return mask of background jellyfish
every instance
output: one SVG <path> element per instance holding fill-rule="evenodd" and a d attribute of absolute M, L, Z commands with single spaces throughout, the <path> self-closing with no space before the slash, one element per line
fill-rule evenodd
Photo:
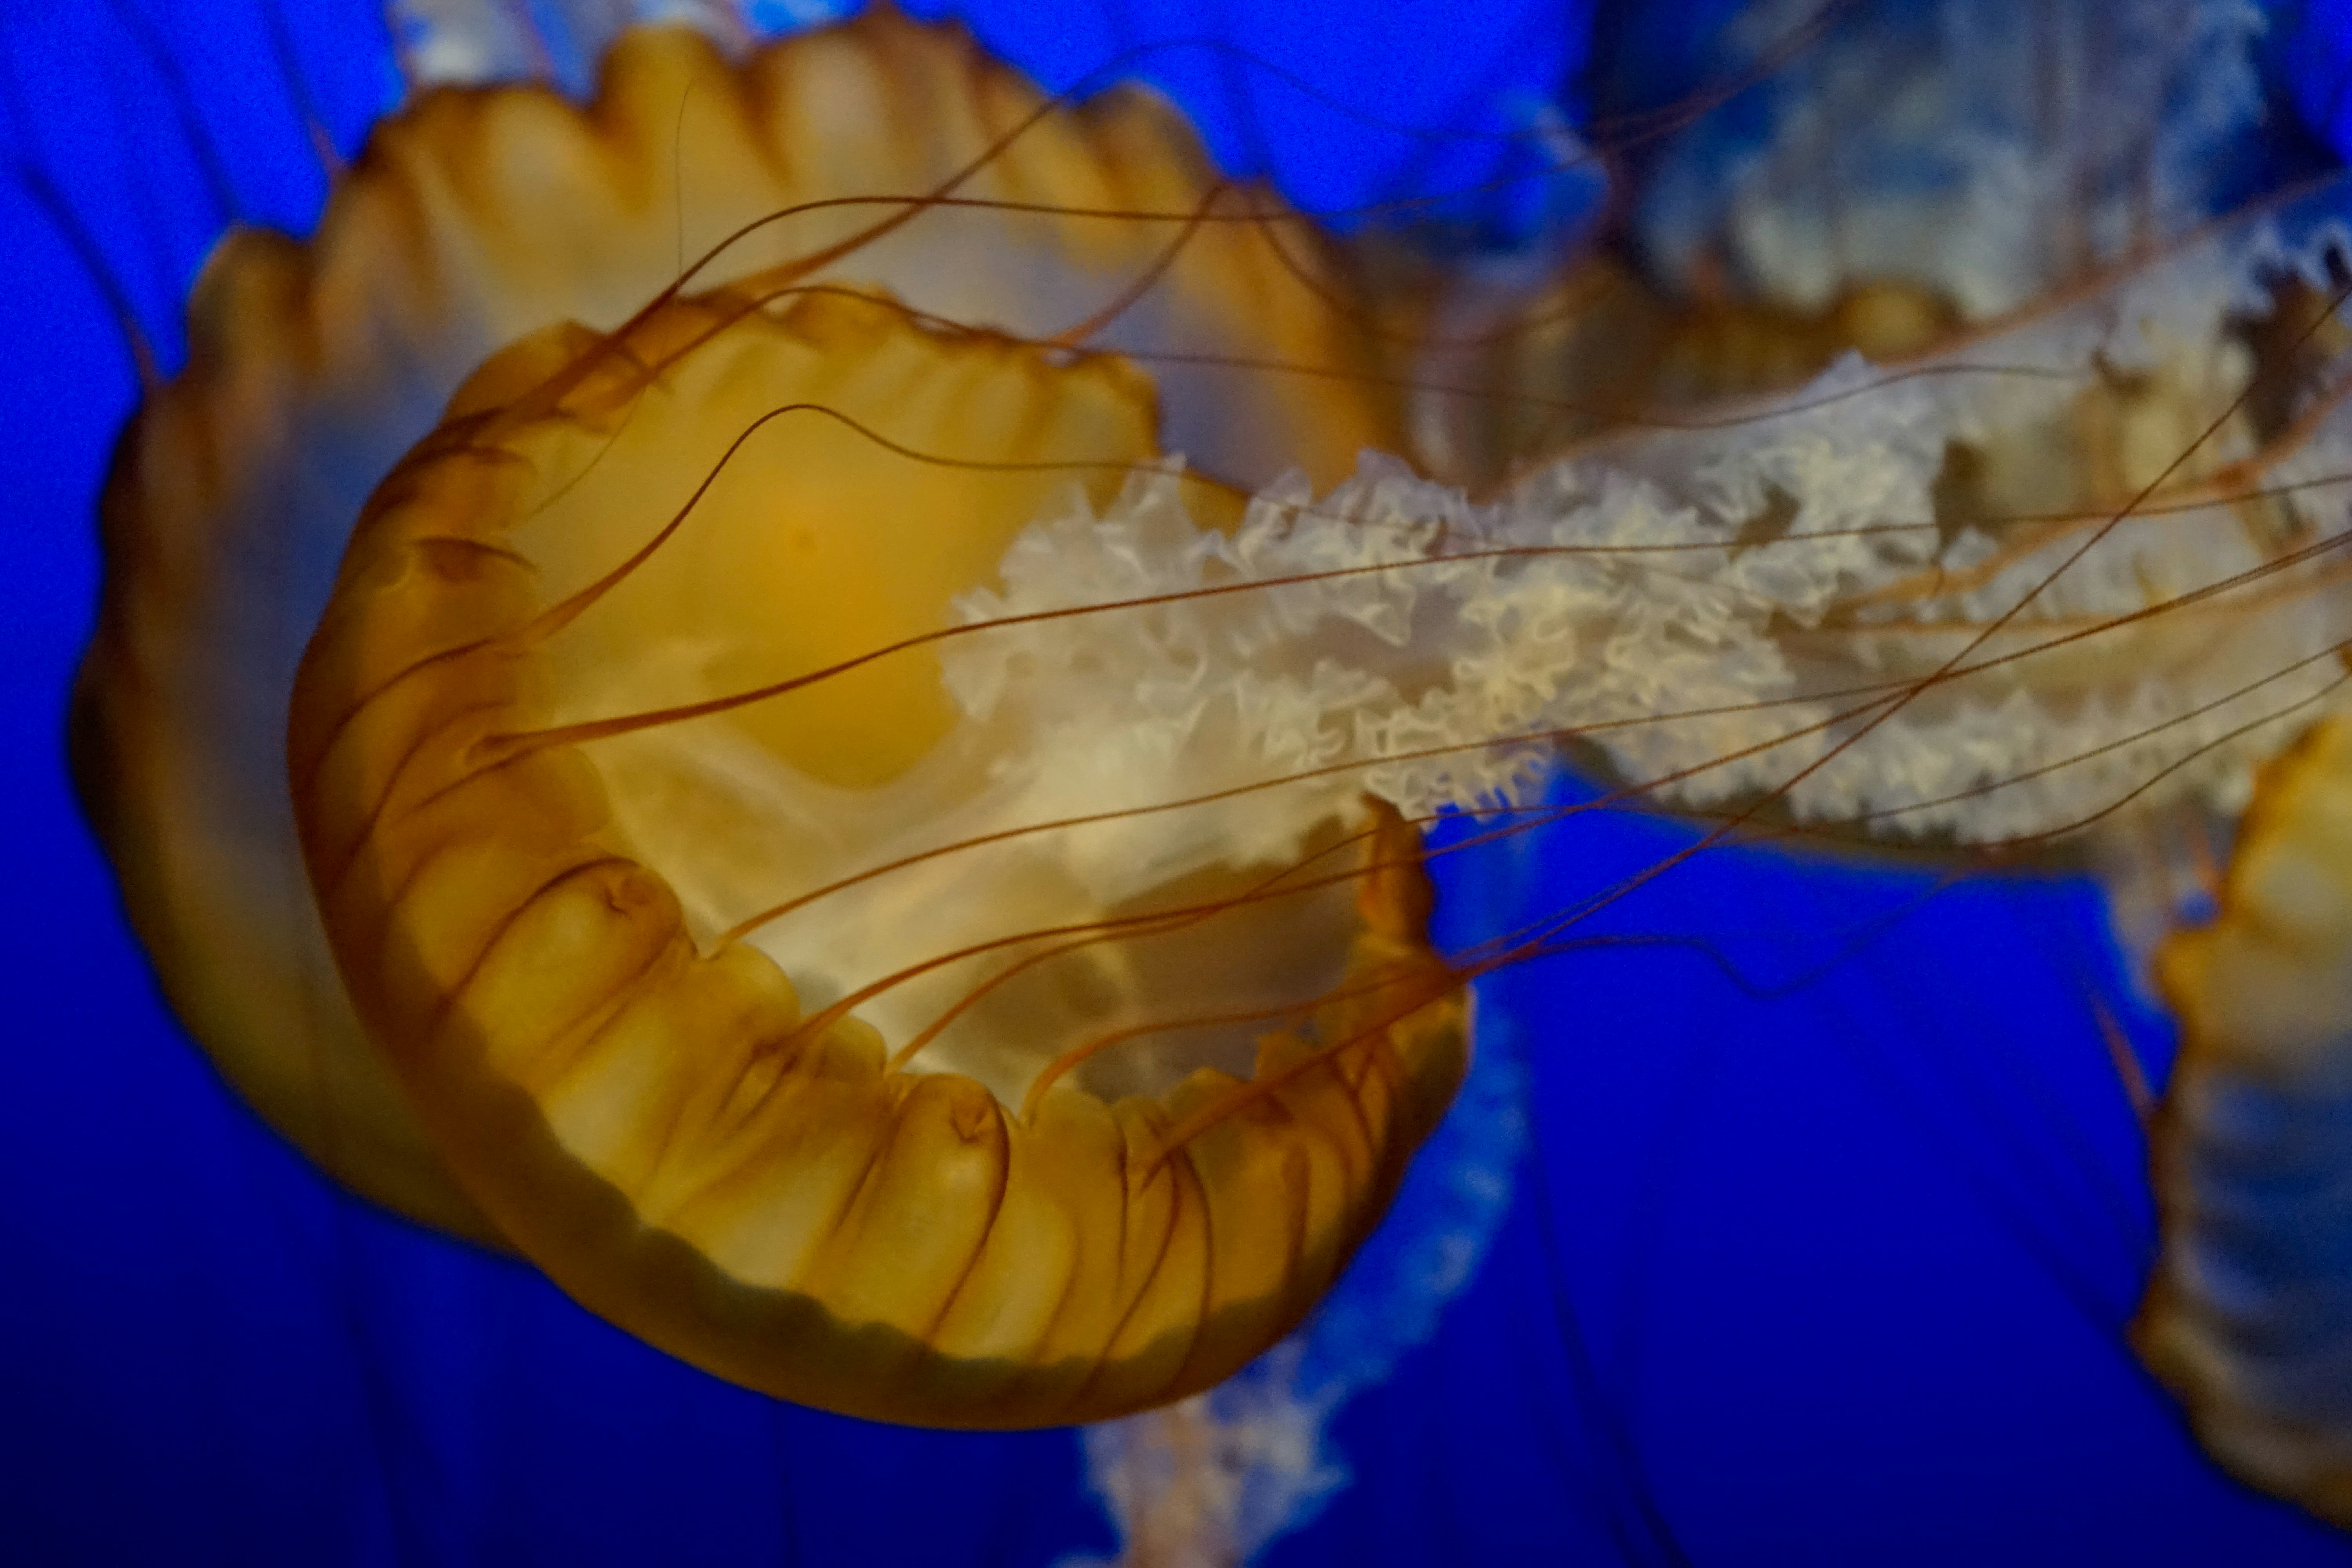
<path fill-rule="evenodd" d="M 2208 1447 L 2242 1474 L 2336 1522 L 2347 1517 L 2340 1349 L 2343 1234 L 2338 1166 L 2345 1072 L 2339 1056 L 2344 1010 L 2344 724 L 2330 718 L 2267 767 L 2240 837 L 2214 919 L 2166 943 L 2161 979 L 2183 1030 L 2157 1164 L 2167 1219 L 2165 1253 L 2139 1330 L 2150 1363 L 2184 1394 Z"/>
<path fill-rule="evenodd" d="M 2131 1231 L 2104 1228 L 2097 1189 L 2136 1159 L 2069 973 L 2042 969 L 2052 997 L 1983 996 L 1970 956 L 2058 928 L 2096 949 L 2078 891 L 2053 916 L 1997 889 L 1973 896 L 1950 926 L 1909 924 L 1905 961 L 1875 1000 L 1852 962 L 1833 1002 L 1812 988 L 1709 1014 L 1724 995 L 1677 954 L 1522 971 L 1521 1026 L 1652 1041 L 1652 1052 L 1535 1052 L 1542 1187 L 1511 1209 L 1496 1255 L 1431 1347 L 1347 1417 L 1343 1447 L 1365 1481 L 1285 1550 L 1307 1562 L 1352 1554 L 1499 1556 L 1519 1545 L 1663 1560 L 1652 1509 L 1695 1561 L 1801 1541 L 1816 1554 L 1969 1560 L 2005 1535 L 2016 1551 L 2324 1555 L 2328 1542 L 2210 1479 L 2070 1296 L 2128 1295 Z M 573 1558 L 639 1532 L 671 1553 L 906 1549 L 877 1531 L 913 1527 L 845 1505 L 880 1475 L 896 1499 L 912 1465 L 963 1500 L 947 1552 L 1021 1561 L 1087 1541 L 1081 1511 L 1042 1521 L 1008 1468 L 1066 1466 L 1068 1450 L 1008 1441 L 948 1448 L 751 1405 L 681 1375 L 546 1303 L 532 1283 L 340 1208 L 224 1107 L 157 1024 L 104 1032 L 79 995 L 31 982 L 85 973 L 95 943 L 121 941 L 87 864 L 22 942 L 24 1030 L 8 1067 L 42 1093 L 9 1098 L 38 1120 L 10 1141 L 16 1225 L 74 1291 L 13 1301 L 12 1342 L 66 1348 L 10 1367 L 60 1430 L 16 1465 L 10 1497 L 43 1540 L 176 1524 L 170 1538 L 252 1556 L 295 1536 L 332 1554 L 462 1558 L 485 1540 Z M 124 1458 L 200 1407 L 169 1403 L 186 1367 L 237 1368 L 219 1399 L 250 1411 L 253 1389 L 345 1388 L 327 1419 L 258 1418 L 248 1440 L 310 1487 L 253 1484 L 271 1465 L 222 1466 L 241 1482 Z M 1748 897 L 1780 923 L 1822 931 L 1917 902 L 1918 885 L 1770 866 Z M 2052 1078 L 2051 1050 L 1990 1061 L 1984 1046 L 2038 1008 L 2076 1020 L 2083 1076 Z M 173 1113 L 127 1111 L 117 1097 L 126 1047 L 215 1118 L 199 1153 Z M 1935 1440 L 1888 1444 L 1894 1410 L 1932 1408 Z M 1706 925 L 1696 908 L 1629 914 L 1632 934 Z M 515 1420 L 495 1459 L 463 1450 L 499 1418 L 452 1419 L 453 1406 Z M 1822 1066 L 1822 1012 L 1864 1019 L 1826 1040 L 1865 1087 Z M 233 1288 L 235 1307 L 198 1333 L 186 1303 Z M 233 1421 L 205 1421 L 206 1451 L 255 1450 Z M 42 755 L 55 710 L 27 703 L 26 757 Z M 692 1483 L 667 1518 L 643 1464 Z M 216 1239 L 202 1267 L 170 1269 L 174 1237 Z M 89 1413 L 127 1383 L 125 1413 L 92 1436 Z M 90 1104 L 86 1137 L 68 1138 L 54 1107 Z M 220 1223 L 279 1205 L 285 1231 Z M 61 791 L 38 778 L 23 789 L 65 823 Z M 470 1324 L 464 1347 L 416 1337 L 454 1319 Z M 63 270 L 31 299 L 87 298 Z M 1966 1497 L 1929 1541 L 1904 1531 Z M 55 911 L 79 895 L 94 912 L 61 931 Z M 1913 1044 L 1898 1056 L 1876 1048 L 1897 1018 Z M 160 1123 L 142 1147 L 123 1135 L 139 1114 Z M 160 1326 L 150 1304 L 168 1290 L 179 1321 Z M 104 1471 L 110 1502 L 75 1510 Z M 1837 1219 L 1791 1234 L 1792 1209 Z M 77 613 L 36 600 L 32 626 Z M 479 1479 L 511 1463 L 501 1501 Z M 135 982 L 95 1005 L 133 1009 Z M 322 1428 L 353 1435 L 333 1454 L 315 1440 Z M 791 1520 L 778 1507 L 777 1477 L 793 1477 Z M 154 1500 L 127 1509 L 124 1472 Z M 1941 1026 L 1950 1054 L 1917 1043 Z"/>

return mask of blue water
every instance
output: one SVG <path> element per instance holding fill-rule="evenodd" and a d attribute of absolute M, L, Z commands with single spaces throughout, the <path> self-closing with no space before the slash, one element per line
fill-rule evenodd
<path fill-rule="evenodd" d="M 1486 1263 L 1423 1344 L 1340 1414 L 1334 1436 L 1356 1482 L 1266 1559 L 1286 1568 L 1325 1563 L 2352 1564 L 2352 1543 L 2241 1489 L 2206 1463 L 2120 1337 L 2154 1244 L 2140 1143 L 2086 998 L 2102 994 L 2160 1066 L 2162 1029 L 2132 1011 L 2084 885 L 2020 879 L 1941 889 L 1920 875 L 1805 866 L 1759 852 L 1708 857 L 1611 913 L 1604 934 L 1704 933 L 1712 944 L 1601 943 L 1498 976 L 1479 999 L 1488 1029 L 1526 1064 L 1532 1148 Z M 95 489 L 134 383 L 102 301 L 23 186 L 0 184 L 0 797 L 10 827 L 0 954 L 0 1559 L 54 1564 L 1043 1563 L 1112 1545 L 1069 1434 L 943 1435 L 880 1427 L 776 1405 L 686 1368 L 581 1312 L 528 1270 L 420 1232 L 331 1191 L 224 1089 L 160 1005 L 62 773 L 61 714 L 95 591 Z M 55 178 L 173 360 L 173 303 L 222 216 L 135 37 L 95 0 L 64 9 L 12 0 L 5 12 L 11 154 Z M 1085 12 L 1010 5 L 982 33 L 1058 83 L 1139 40 L 1175 32 L 1234 38 L 1393 121 L 1459 124 L 1553 77 L 1581 46 L 1555 12 L 1531 5 L 1145 5 Z M 300 226 L 322 188 L 252 4 L 151 0 L 162 51 L 187 75 L 239 216 Z M 1153 67 L 1205 115 L 1229 161 L 1268 165 L 1304 201 L 1334 207 L 1460 175 L 1406 140 L 1300 106 L 1224 56 Z M 1670 847 L 1671 829 L 1599 817 L 1447 869 L 1447 919 L 1467 930 L 1551 906 Z M 347 149 L 392 89 L 372 5 L 307 0 L 291 31 L 315 111 Z"/>

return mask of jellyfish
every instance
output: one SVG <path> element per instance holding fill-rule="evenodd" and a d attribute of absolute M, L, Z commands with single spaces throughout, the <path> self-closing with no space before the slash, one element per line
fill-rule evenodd
<path fill-rule="evenodd" d="M 2152 1368 L 2180 1395 L 2205 1445 L 2235 1472 L 2341 1526 L 2347 1517 L 2338 1299 L 2344 1285 L 2340 1162 L 2344 1024 L 2342 910 L 2344 721 L 2327 714 L 2264 767 L 2204 917 L 2169 936 L 2158 952 L 2158 984 L 2180 1023 L 2182 1045 L 2165 1103 L 2154 1174 L 2167 1223 L 2164 1250 L 2135 1330 Z M 2315 118 L 2340 132 L 2335 86 L 2321 68 L 2341 52 L 2342 38 L 2323 34 L 2303 83 L 2320 82 Z"/>
<path fill-rule="evenodd" d="M 2167 1100 L 2170 1128 L 2158 1170 L 2171 1228 L 2139 1331 L 2149 1359 L 2185 1395 L 2209 1447 L 2239 1472 L 2339 1523 L 2347 1518 L 2340 1331 L 2345 1236 L 2337 1153 L 2343 1113 L 2345 725 L 2330 716 L 2268 765 L 2244 823 L 2213 920 L 2174 937 L 2163 950 L 2163 989 L 2182 1022 L 2185 1047 Z"/>
<path fill-rule="evenodd" d="M 1391 472 L 1370 476 L 1363 487 L 1369 491 L 1385 484 L 1391 493 L 1415 489 L 1413 482 Z M 1146 494 L 1138 498 L 1140 504 L 1147 508 L 1158 508 L 1163 514 L 1170 509 L 1169 498 L 1164 494 Z M 1277 496 L 1272 500 L 1273 514 L 1279 516 L 1286 504 L 1293 512 L 1311 508 L 1316 502 L 1300 503 Z M 1430 502 L 1442 510 L 1458 504 L 1451 500 L 1439 500 Z M 1181 490 L 1189 489 L 1189 481 L 1179 479 L 1173 481 Z M 1099 504 L 1104 499 L 1099 492 L 1089 500 L 1090 505 Z M 1708 541 L 1698 541 L 1704 549 L 1720 548 Z M 1036 584 L 1042 590 L 1050 590 L 1052 584 Z M 968 640 L 974 646 L 978 646 L 980 638 L 976 636 Z"/>

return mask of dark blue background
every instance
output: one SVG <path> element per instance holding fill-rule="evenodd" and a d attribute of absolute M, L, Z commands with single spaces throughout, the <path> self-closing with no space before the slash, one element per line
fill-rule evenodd
<path fill-rule="evenodd" d="M 15 182 L 0 183 L 0 1560 L 42 1563 L 1043 1563 L 1111 1543 L 1068 1433 L 952 1436 L 877 1427 L 775 1405 L 690 1371 L 584 1315 L 526 1269 L 417 1232 L 332 1192 L 224 1090 L 160 1005 L 63 777 L 62 702 L 95 593 L 92 496 L 134 382 L 100 297 L 33 196 L 40 180 L 60 187 L 171 360 L 177 296 L 226 214 L 301 227 L 322 187 L 255 5 L 129 0 L 152 43 L 100 0 L 9 3 L 0 30 Z M 1710 856 L 1612 913 L 1613 931 L 1707 936 L 1713 945 L 1599 945 L 1500 976 L 1480 1001 L 1523 1042 L 1532 1066 L 1536 1152 L 1486 1265 L 1425 1345 L 1337 1423 L 1358 1483 L 1269 1556 L 1274 1563 L 2352 1563 L 2352 1543 L 2244 1491 L 2207 1465 L 2120 1339 L 2153 1243 L 2141 1149 L 2088 1000 L 2101 994 L 2159 1058 L 2162 1032 L 2130 1010 L 2085 887 L 2011 880 L 1937 891 L 1920 877 L 1796 865 L 1762 854 Z M 1504 88 L 1553 81 L 1580 47 L 1570 18 L 1535 4 L 1007 5 L 982 31 L 1057 86 L 1134 41 L 1171 34 L 1224 36 L 1391 120 L 1451 125 L 1490 113 Z M 1225 57 L 1195 54 L 1157 64 L 1237 163 L 1266 156 L 1301 200 L 1331 206 L 1477 173 L 1319 109 Z M 1468 930 L 1554 905 L 1673 842 L 1656 825 L 1591 819 L 1448 870 L 1449 917 Z M 394 90 L 379 21 L 361 0 L 305 0 L 290 30 L 305 90 L 346 148 Z M 194 155 L 158 61 L 185 76 L 217 169 Z M 2327 54 L 2312 49 L 2307 101 L 2327 104 Z"/>

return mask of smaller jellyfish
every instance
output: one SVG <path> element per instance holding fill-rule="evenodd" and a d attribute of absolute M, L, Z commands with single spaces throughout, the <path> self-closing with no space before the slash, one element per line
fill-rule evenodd
<path fill-rule="evenodd" d="M 2352 1065 L 2344 1047 L 2352 1026 L 2352 728 L 2339 716 L 2317 725 L 2267 767 L 2243 824 L 2213 921 L 2173 937 L 2161 951 L 2161 989 L 2181 1025 L 2182 1045 L 2165 1103 L 2156 1173 L 2164 1212 L 2164 1252 L 2135 1331 L 2147 1363 L 2182 1395 L 2207 1450 L 2241 1476 L 2341 1526 L 2352 1526 L 2352 1367 L 2346 1339 L 2352 1314 L 2352 1186 L 2345 1167 L 2352 1142 Z"/>
<path fill-rule="evenodd" d="M 2146 1363 L 2180 1396 L 2203 1447 L 2232 1472 L 2340 1527 L 2352 1529 L 2352 1382 L 2346 1345 L 2347 1292 L 2352 1292 L 2352 1210 L 2346 1198 L 2352 1110 L 2352 989 L 2348 989 L 2352 733 L 2335 704 L 2261 772 L 2208 918 L 2169 935 L 2158 952 L 2158 986 L 2179 1026 L 2179 1049 L 2151 1141 L 2163 1246 L 2133 1333 Z M 2305 116 L 2343 145 L 2342 23 L 2315 7 L 2303 18 L 2288 75 Z M 2305 397 L 2292 405 L 2300 418 L 2325 419 L 2330 399 Z M 2327 283 L 2340 304 L 2347 270 L 2340 258 Z"/>

